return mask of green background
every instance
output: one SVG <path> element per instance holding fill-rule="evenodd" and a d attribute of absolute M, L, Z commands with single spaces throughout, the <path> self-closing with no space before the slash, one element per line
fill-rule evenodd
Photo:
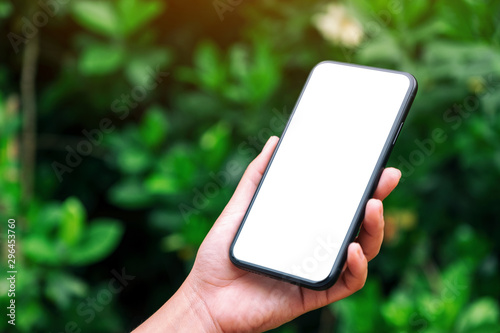
<path fill-rule="evenodd" d="M 327 59 L 412 72 L 419 82 L 419 92 L 388 165 L 402 169 L 403 181 L 387 200 L 385 241 L 380 254 L 371 264 L 366 288 L 345 300 L 307 314 L 277 329 L 281 332 L 500 332 L 499 216 L 500 142 L 500 2 L 491 0 L 445 0 L 318 2 L 299 0 L 245 0 L 185 1 L 133 0 L 97 1 L 81 0 L 12 1 L 0 0 L 0 218 L 2 272 L 7 271 L 7 219 L 16 218 L 17 317 L 15 330 L 23 332 L 62 332 L 80 328 L 82 332 L 129 332 L 162 305 L 180 285 L 190 269 L 200 243 L 232 193 L 246 165 L 256 155 L 271 134 L 280 134 L 281 128 L 272 126 L 288 116 L 313 65 Z M 122 269 L 133 278 L 117 293 L 110 292 L 109 284 Z M 8 302 L 6 278 L 0 279 L 0 298 L 3 310 Z M 0 331 L 13 331 L 2 312 Z M 88 297 L 97 299 L 91 306 Z"/>

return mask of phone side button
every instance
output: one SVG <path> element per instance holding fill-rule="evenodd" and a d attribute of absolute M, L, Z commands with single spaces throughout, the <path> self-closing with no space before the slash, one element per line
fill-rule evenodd
<path fill-rule="evenodd" d="M 399 127 L 396 135 L 393 141 L 392 145 L 394 145 L 399 135 L 403 125 L 403 123 L 402 121 Z"/>

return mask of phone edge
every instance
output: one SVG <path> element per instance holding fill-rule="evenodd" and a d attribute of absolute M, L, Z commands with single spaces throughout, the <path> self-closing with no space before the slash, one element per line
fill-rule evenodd
<path fill-rule="evenodd" d="M 407 72 L 393 70 L 361 65 L 345 63 L 331 60 L 327 60 L 317 63 L 310 72 L 292 111 L 276 147 L 266 168 L 249 205 L 234 237 L 229 250 L 229 257 L 231 262 L 238 268 L 257 274 L 266 276 L 274 279 L 301 286 L 314 290 L 323 290 L 327 289 L 335 284 L 339 277 L 347 257 L 347 249 L 350 243 L 354 241 L 363 220 L 366 204 L 373 195 L 394 146 L 393 142 L 396 138 L 401 123 L 405 121 L 418 90 L 418 83 L 415 77 L 411 74 Z M 272 163 L 282 141 L 298 107 L 311 77 L 317 67 L 325 63 L 332 63 L 340 65 L 354 67 L 393 73 L 406 76 L 409 80 L 409 86 L 400 108 L 388 136 L 378 160 L 373 171 L 349 228 L 336 260 L 333 265 L 330 274 L 323 280 L 316 282 L 304 279 L 296 278 L 295 276 L 257 265 L 240 260 L 234 256 L 233 249 L 249 213 L 258 194 L 262 184 Z"/>

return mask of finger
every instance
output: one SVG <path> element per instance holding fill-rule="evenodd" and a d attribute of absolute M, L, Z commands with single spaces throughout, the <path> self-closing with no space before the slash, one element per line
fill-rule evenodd
<path fill-rule="evenodd" d="M 233 195 L 223 212 L 224 215 L 244 215 L 245 212 L 255 192 L 269 162 L 279 140 L 277 136 L 271 136 L 259 155 L 249 164 Z"/>
<path fill-rule="evenodd" d="M 357 239 L 368 261 L 372 260 L 379 252 L 383 240 L 384 230 L 383 207 L 382 202 L 377 199 L 370 199 L 367 204 L 365 212 L 365 215 L 361 229 Z"/>
<path fill-rule="evenodd" d="M 347 262 L 346 268 L 337 282 L 334 286 L 327 290 L 327 301 L 330 303 L 337 301 L 346 297 L 361 289 L 364 285 L 366 281 L 368 270 L 368 265 L 367 260 L 360 245 L 356 242 L 349 244 Z"/>
<path fill-rule="evenodd" d="M 395 168 L 386 168 L 383 172 L 373 197 L 380 200 L 384 200 L 394 189 L 397 185 L 401 177 L 401 171 Z"/>

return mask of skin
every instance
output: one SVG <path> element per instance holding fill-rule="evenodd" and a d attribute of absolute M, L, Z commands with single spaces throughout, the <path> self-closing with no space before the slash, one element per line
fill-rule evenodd
<path fill-rule="evenodd" d="M 278 137 L 271 137 L 260 154 L 248 167 L 231 199 L 204 240 L 199 250 L 192 270 L 180 288 L 159 310 L 133 332 L 258 332 L 277 327 L 304 313 L 342 299 L 354 293 L 363 287 L 367 278 L 368 262 L 378 254 L 383 240 L 384 221 L 382 201 L 396 186 L 401 176 L 400 170 L 392 168 L 385 169 L 372 199 L 368 201 L 363 223 L 356 241 L 350 244 L 345 268 L 335 285 L 324 291 L 315 291 L 241 270 L 234 266 L 229 259 L 229 248 L 278 141 Z"/>

